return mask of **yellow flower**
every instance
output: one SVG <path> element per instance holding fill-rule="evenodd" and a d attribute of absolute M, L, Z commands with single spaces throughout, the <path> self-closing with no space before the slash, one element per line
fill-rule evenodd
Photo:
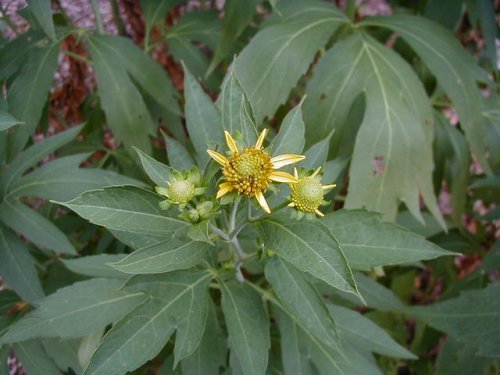
<path fill-rule="evenodd" d="M 271 212 L 263 194 L 267 189 L 271 181 L 287 183 L 294 183 L 299 180 L 288 173 L 274 170 L 300 161 L 306 158 L 302 155 L 288 154 L 284 154 L 272 157 L 264 150 L 262 146 L 268 130 L 264 129 L 253 147 L 246 147 L 240 152 L 235 141 L 229 133 L 225 131 L 225 136 L 226 142 L 231 152 L 231 156 L 229 158 L 213 150 L 206 150 L 215 161 L 221 165 L 225 181 L 219 185 L 219 189 L 217 195 L 217 199 L 230 192 L 235 191 L 239 194 L 243 194 L 249 197 L 255 197 L 260 205 L 267 214 Z"/>
<path fill-rule="evenodd" d="M 305 177 L 299 179 L 298 173 L 296 168 L 294 168 L 294 174 L 298 181 L 296 184 L 289 184 L 292 191 L 290 199 L 291 203 L 287 206 L 291 207 L 295 207 L 300 211 L 310 213 L 314 212 L 321 217 L 325 215 L 318 209 L 320 205 L 326 203 L 323 199 L 324 191 L 332 189 L 336 186 L 335 184 L 322 186 L 320 180 L 317 176 L 322 167 L 318 167 L 311 176 Z"/>

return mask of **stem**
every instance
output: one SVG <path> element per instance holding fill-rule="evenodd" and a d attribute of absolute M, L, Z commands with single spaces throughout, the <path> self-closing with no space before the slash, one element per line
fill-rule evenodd
<path fill-rule="evenodd" d="M 229 221 L 229 231 L 231 231 L 232 232 L 235 228 L 235 226 L 237 211 L 239 203 L 239 200 L 236 200 L 233 205 L 230 216 Z"/>
<path fill-rule="evenodd" d="M 126 34 L 126 30 L 123 22 L 120 16 L 118 4 L 117 5 L 117 0 L 112 0 L 111 2 L 112 12 L 115 23 L 116 24 L 119 35 L 124 35 Z"/>
<path fill-rule="evenodd" d="M 81 61 L 87 64 L 91 65 L 92 63 L 92 61 L 88 59 L 83 56 L 77 54 L 71 51 L 63 49 L 61 49 L 61 53 L 62 52 L 68 56 Z"/>
<path fill-rule="evenodd" d="M 15 24 L 9 16 L 6 11 L 1 1 L 0 4 L 0 11 L 2 14 L 1 20 L 2 19 L 3 19 L 11 29 L 17 37 L 18 33 L 19 35 L 19 30 L 18 30 L 16 25 Z"/>
<path fill-rule="evenodd" d="M 241 267 L 243 263 L 245 258 L 245 254 L 236 236 L 231 241 L 232 244 L 236 251 L 237 257 L 238 258 L 236 263 L 235 266 L 236 273 L 236 277 L 239 282 L 243 282 L 246 280 L 245 279 L 241 271 Z"/>
<path fill-rule="evenodd" d="M 95 18 L 97 29 L 100 34 L 104 34 L 104 28 L 102 19 L 97 1 L 98 0 L 91 0 L 91 3 Z"/>
<path fill-rule="evenodd" d="M 231 242 L 231 240 L 227 233 L 223 231 L 216 226 L 212 224 L 209 224 L 209 227 L 212 232 L 216 234 L 224 240 L 230 242 Z"/>
<path fill-rule="evenodd" d="M 262 213 L 254 217 L 250 217 L 248 221 L 250 223 L 258 221 L 264 218 L 269 216 L 270 215 L 266 213 Z M 271 212 L 275 212 L 281 210 L 281 209 L 286 207 L 288 204 L 287 202 L 284 202 L 279 205 L 271 209 Z"/>
<path fill-rule="evenodd" d="M 346 14 L 348 18 L 352 21 L 354 21 L 355 16 L 356 12 L 356 1 L 354 0 L 348 0 L 347 3 L 346 10 Z"/>

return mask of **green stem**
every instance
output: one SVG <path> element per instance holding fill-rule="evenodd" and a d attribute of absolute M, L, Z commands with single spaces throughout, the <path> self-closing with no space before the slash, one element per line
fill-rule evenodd
<path fill-rule="evenodd" d="M 92 61 L 86 58 L 71 51 L 63 49 L 61 49 L 61 53 L 62 52 L 68 56 L 81 61 L 87 64 L 91 65 L 92 63 Z"/>
<path fill-rule="evenodd" d="M 235 229 L 236 217 L 239 204 L 239 199 L 237 199 L 233 204 L 229 220 L 229 231 L 231 232 Z"/>
<path fill-rule="evenodd" d="M 355 16 L 356 12 L 356 1 L 354 0 L 348 0 L 347 3 L 346 10 L 346 14 L 348 18 L 352 21 L 354 21 Z"/>
<path fill-rule="evenodd" d="M 216 226 L 212 224 L 209 224 L 209 227 L 212 232 L 216 234 L 224 240 L 230 242 L 231 240 L 228 234 Z"/>
<path fill-rule="evenodd" d="M 126 34 L 126 30 L 123 22 L 120 16 L 117 0 L 112 0 L 111 3 L 113 17 L 118 30 L 119 35 L 124 35 Z"/>
<path fill-rule="evenodd" d="M 96 24 L 98 32 L 98 33 L 103 34 L 104 34 L 104 28 L 102 19 L 97 0 L 91 0 L 91 3 L 92 7 L 95 17 Z"/>

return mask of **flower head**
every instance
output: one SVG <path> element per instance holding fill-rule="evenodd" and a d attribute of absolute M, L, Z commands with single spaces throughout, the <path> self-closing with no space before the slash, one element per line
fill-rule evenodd
<path fill-rule="evenodd" d="M 251 197 L 255 197 L 262 208 L 268 213 L 270 213 L 269 207 L 263 194 L 267 189 L 271 182 L 276 182 L 293 183 L 297 182 L 297 178 L 288 173 L 275 170 L 284 166 L 298 162 L 306 158 L 302 155 L 290 154 L 284 154 L 272 157 L 264 150 L 262 146 L 268 129 L 264 129 L 253 147 L 246 147 L 240 152 L 236 143 L 229 133 L 225 130 L 225 138 L 231 154 L 229 158 L 213 150 L 206 150 L 215 161 L 221 165 L 225 181 L 219 185 L 217 196 L 219 198 L 232 191 Z"/>
<path fill-rule="evenodd" d="M 168 209 L 172 204 L 179 205 L 180 208 L 184 208 L 188 202 L 196 196 L 203 194 L 206 188 L 201 187 L 201 177 L 198 168 L 194 167 L 189 171 L 184 171 L 183 173 L 173 170 L 171 179 L 167 183 L 167 188 L 156 186 L 155 190 L 157 193 L 168 198 L 167 200 L 161 202 L 160 205 L 162 209 Z"/>
<path fill-rule="evenodd" d="M 296 184 L 289 184 L 292 192 L 290 197 L 291 203 L 287 206 L 294 207 L 298 210 L 307 213 L 314 213 L 319 216 L 325 216 L 319 209 L 319 206 L 326 203 L 323 199 L 324 191 L 332 189 L 336 186 L 335 184 L 329 185 L 322 185 L 319 177 L 317 176 L 322 167 L 318 167 L 311 176 L 307 176 L 299 179 L 297 169 L 294 168 L 294 174 L 298 181 Z"/>

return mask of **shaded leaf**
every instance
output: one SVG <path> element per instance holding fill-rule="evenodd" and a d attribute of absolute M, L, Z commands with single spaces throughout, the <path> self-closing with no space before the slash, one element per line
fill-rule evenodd
<path fill-rule="evenodd" d="M 17 343 L 13 346 L 17 356 L 21 362 L 25 371 L 30 375 L 35 375 L 60 374 L 59 370 L 52 359 L 48 355 L 40 341 L 36 340 L 31 340 L 23 342 Z"/>
<path fill-rule="evenodd" d="M 304 138 L 305 128 L 302 116 L 302 103 L 301 103 L 288 113 L 281 124 L 279 131 L 276 137 L 275 137 L 271 146 L 272 148 L 273 154 L 277 155 L 284 154 L 301 154 L 305 143 Z"/>
<path fill-rule="evenodd" d="M 166 145 L 166 149 L 169 163 L 171 167 L 176 169 L 180 171 L 185 170 L 190 170 L 195 163 L 191 155 L 187 149 L 179 142 L 175 139 L 170 137 L 163 133 L 163 137 L 165 141 Z"/>
<path fill-rule="evenodd" d="M 139 156 L 142 164 L 143 168 L 153 182 L 158 186 L 166 188 L 168 185 L 167 183 L 170 178 L 172 172 L 172 168 L 158 161 L 136 148 L 135 150 Z"/>
<path fill-rule="evenodd" d="M 7 112 L 3 111 L 0 111 L 0 131 L 3 131 L 8 129 L 16 125 L 22 124 L 24 123 L 20 121 L 15 118 Z"/>
<path fill-rule="evenodd" d="M 28 0 L 29 8 L 31 12 L 47 35 L 55 42 L 56 37 L 54 25 L 52 18 L 51 0 Z"/>
<path fill-rule="evenodd" d="M 119 271 L 108 265 L 108 263 L 118 262 L 124 258 L 127 254 L 102 254 L 98 255 L 94 255 L 71 259 L 61 259 L 64 265 L 72 272 L 87 276 L 101 278 L 129 279 L 129 275 Z"/>

